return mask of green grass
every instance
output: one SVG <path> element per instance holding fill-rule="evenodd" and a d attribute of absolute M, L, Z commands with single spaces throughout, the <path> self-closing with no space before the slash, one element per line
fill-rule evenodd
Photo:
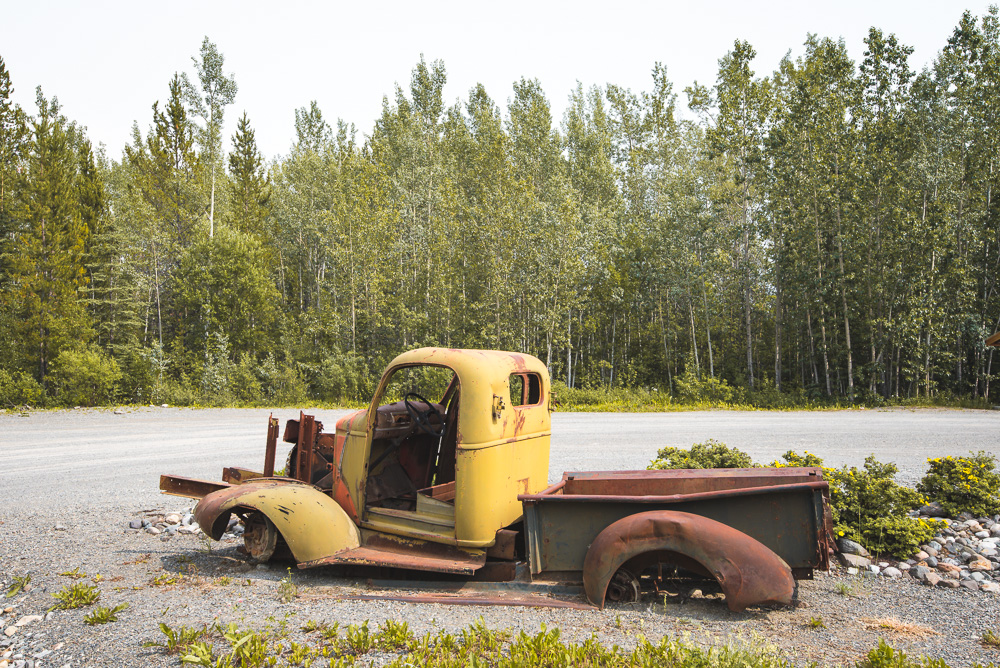
<path fill-rule="evenodd" d="M 376 652 L 379 665 L 397 668 L 420 666 L 435 668 L 466 666 L 498 668 L 584 666 L 610 668 L 641 666 L 670 666 L 674 668 L 788 668 L 807 661 L 794 657 L 783 657 L 773 646 L 749 643 L 703 646 L 665 636 L 655 643 L 639 635 L 633 648 L 605 644 L 594 635 L 582 642 L 563 641 L 559 629 L 544 626 L 536 634 L 489 629 L 481 619 L 455 634 L 442 631 L 416 636 L 406 623 L 388 620 L 373 631 L 367 622 L 347 626 L 341 635 L 338 624 L 310 621 L 302 625 L 297 639 L 290 638 L 286 623 L 258 630 L 241 629 L 235 624 L 173 629 L 165 624 L 159 625 L 165 640 L 143 643 L 177 656 L 179 665 L 256 668 L 266 666 L 327 666 L 337 668 L 370 663 L 369 653 Z M 881 641 L 857 664 L 855 668 L 949 668 L 943 659 L 911 658 Z"/>

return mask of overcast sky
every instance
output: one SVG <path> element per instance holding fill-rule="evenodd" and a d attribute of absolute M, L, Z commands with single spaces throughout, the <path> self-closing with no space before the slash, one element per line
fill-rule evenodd
<path fill-rule="evenodd" d="M 918 71 L 930 63 L 947 41 L 965 8 L 982 17 L 990 3 L 982 0 L 866 0 L 847 0 L 826 3 L 795 1 L 640 2 L 635 0 L 558 2 L 512 0 L 490 4 L 465 1 L 323 3 L 236 1 L 111 2 L 106 0 L 18 2 L 7 0 L 0 23 L 0 51 L 15 84 L 15 100 L 34 114 L 35 87 L 41 85 L 47 96 L 57 95 L 67 116 L 86 126 L 92 141 L 105 144 L 110 158 L 119 160 L 135 120 L 145 132 L 151 122 L 151 104 L 166 97 L 168 81 L 176 70 L 193 74 L 192 60 L 206 34 L 224 54 L 226 71 L 235 75 L 240 92 L 226 112 L 225 137 L 231 137 L 237 116 L 246 110 L 266 158 L 287 153 L 294 137 L 294 110 L 315 99 L 331 124 L 338 117 L 355 124 L 361 135 L 369 134 L 386 95 L 392 98 L 396 82 L 407 88 L 412 68 L 421 57 L 444 60 L 448 75 L 445 98 L 454 103 L 479 81 L 504 110 L 516 79 L 539 78 L 559 122 L 569 94 L 579 80 L 586 86 L 612 83 L 639 91 L 647 89 L 653 63 L 663 62 L 678 94 L 693 81 L 714 83 L 718 61 L 738 38 L 748 40 L 759 52 L 754 66 L 759 75 L 770 74 L 787 51 L 799 56 L 807 33 L 844 39 L 854 60 L 861 60 L 868 27 L 877 26 L 915 48 L 910 67 Z"/>

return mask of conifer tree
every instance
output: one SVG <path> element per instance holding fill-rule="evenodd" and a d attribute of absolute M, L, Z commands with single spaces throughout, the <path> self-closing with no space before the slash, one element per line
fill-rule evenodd
<path fill-rule="evenodd" d="M 229 168 L 232 181 L 230 215 L 234 226 L 240 231 L 257 235 L 263 235 L 265 231 L 265 223 L 270 201 L 270 181 L 263 163 L 263 157 L 257 147 L 254 130 L 250 126 L 246 113 L 238 121 L 237 131 L 232 139 L 233 149 L 229 156 Z"/>

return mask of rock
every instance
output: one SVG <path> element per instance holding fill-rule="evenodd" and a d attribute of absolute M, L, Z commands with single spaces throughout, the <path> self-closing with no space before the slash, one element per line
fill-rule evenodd
<path fill-rule="evenodd" d="M 181 520 L 181 524 L 185 526 L 189 526 L 194 522 L 194 517 L 192 513 L 185 513 Z"/>
<path fill-rule="evenodd" d="M 66 531 L 68 527 L 60 523 L 58 523 L 54 525 L 53 530 L 58 531 Z"/>
<path fill-rule="evenodd" d="M 983 530 L 979 530 L 981 531 L 976 531 L 974 534 L 975 537 L 981 539 L 985 539 L 990 537 L 990 535 L 989 531 Z"/>
<path fill-rule="evenodd" d="M 884 569 L 890 566 L 889 562 L 882 561 L 877 564 L 880 568 L 880 569 Z"/>
<path fill-rule="evenodd" d="M 994 536 L 1000 537 L 1000 523 L 996 523 L 990 528 L 990 533 Z"/>
<path fill-rule="evenodd" d="M 12 636 L 16 633 L 18 629 L 14 626 L 8 626 L 4 631 L 4 635 L 8 637 Z"/>
<path fill-rule="evenodd" d="M 965 528 L 974 534 L 975 533 L 982 530 L 981 524 L 977 520 L 971 519 L 965 523 Z"/>
<path fill-rule="evenodd" d="M 919 550 L 914 556 L 915 561 L 922 561 L 927 559 L 931 555 L 927 552 L 923 550 Z"/>
<path fill-rule="evenodd" d="M 44 618 L 40 615 L 28 615 L 20 618 L 15 624 L 16 627 L 20 628 L 41 620 Z"/>
<path fill-rule="evenodd" d="M 151 526 L 153 524 L 147 519 L 143 518 L 141 521 L 141 524 L 143 528 L 147 528 Z"/>
<path fill-rule="evenodd" d="M 154 526 L 149 526 L 146 528 L 146 532 L 151 534 L 153 535 L 157 535 L 161 533 L 160 529 Z"/>
<path fill-rule="evenodd" d="M 961 586 L 957 579 L 942 578 L 937 584 L 938 587 L 955 589 Z"/>
<path fill-rule="evenodd" d="M 937 568 L 940 572 L 945 573 L 957 573 L 961 571 L 961 569 L 959 566 L 948 563 L 943 562 L 938 564 Z"/>
<path fill-rule="evenodd" d="M 899 577 L 903 574 L 899 569 L 891 566 L 882 569 L 882 575 L 893 578 Z"/>
<path fill-rule="evenodd" d="M 168 524 L 180 524 L 181 520 L 181 516 L 176 513 L 172 513 L 165 516 L 164 521 Z"/>
<path fill-rule="evenodd" d="M 981 556 L 977 555 L 968 561 L 968 568 L 973 571 L 989 571 L 993 570 L 992 563 L 987 559 Z"/>
<path fill-rule="evenodd" d="M 166 542 L 170 540 L 170 534 L 164 534 L 159 537 L 162 542 Z"/>
<path fill-rule="evenodd" d="M 941 576 L 934 572 L 928 572 L 923 580 L 927 585 L 932 586 L 937 586 L 942 580 Z"/>
<path fill-rule="evenodd" d="M 870 557 L 870 555 L 864 547 L 855 541 L 852 540 L 845 537 L 842 537 L 837 540 L 838 547 L 841 553 L 843 553 L 865 557 Z"/>
<path fill-rule="evenodd" d="M 870 565 L 869 568 L 872 574 L 878 575 L 879 574 L 881 569 L 878 565 Z"/>
<path fill-rule="evenodd" d="M 847 567 L 846 572 L 850 575 L 856 575 L 859 573 L 859 569 L 855 567 Z"/>
<path fill-rule="evenodd" d="M 161 404 L 161 408 L 168 408 L 169 406 L 168 404 L 164 403 L 165 404 Z"/>
<path fill-rule="evenodd" d="M 138 530 L 142 528 L 142 520 L 138 519 L 135 519 L 129 522 L 129 528 Z"/>
<path fill-rule="evenodd" d="M 994 557 L 998 556 L 998 550 L 994 547 L 985 547 L 980 550 L 980 554 L 984 557 Z"/>
<path fill-rule="evenodd" d="M 864 569 L 868 568 L 871 564 L 871 560 L 865 557 L 853 554 L 842 552 L 838 554 L 838 558 L 843 566 L 854 567 Z"/>
<path fill-rule="evenodd" d="M 1000 583 L 994 582 L 983 582 L 980 586 L 980 591 L 996 594 L 1000 594 Z"/>
<path fill-rule="evenodd" d="M 979 591 L 979 584 L 973 580 L 963 580 L 960 584 L 962 587 L 971 591 Z"/>
<path fill-rule="evenodd" d="M 929 567 L 933 568 L 937 567 L 939 562 L 938 561 L 935 557 L 931 556 L 926 559 L 926 563 Z"/>
<path fill-rule="evenodd" d="M 985 575 L 981 572 L 974 572 L 970 574 L 970 579 L 977 582 L 981 582 L 985 580 Z"/>
<path fill-rule="evenodd" d="M 32 655 L 34 659 L 39 660 L 44 658 L 51 654 L 52 650 L 45 649 Z"/>
<path fill-rule="evenodd" d="M 919 581 L 925 581 L 927 577 L 932 571 L 928 567 L 920 565 L 917 565 L 910 570 L 910 575 Z"/>
<path fill-rule="evenodd" d="M 906 562 L 901 562 L 897 564 L 896 568 L 897 568 L 901 571 L 907 571 L 911 569 L 912 568 L 911 564 L 910 564 Z"/>
<path fill-rule="evenodd" d="M 929 543 L 924 549 L 932 556 L 936 556 L 936 555 L 942 548 L 942 544 L 934 540 Z"/>
<path fill-rule="evenodd" d="M 947 516 L 947 512 L 942 508 L 939 502 L 935 501 L 918 509 L 919 514 L 930 517 L 935 517 L 942 518 Z"/>

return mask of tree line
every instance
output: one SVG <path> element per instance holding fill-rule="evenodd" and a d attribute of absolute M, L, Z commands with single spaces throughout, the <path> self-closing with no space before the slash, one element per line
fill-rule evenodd
<path fill-rule="evenodd" d="M 1000 181 L 1000 19 L 995 8 L 980 18 L 966 12 L 933 62 L 918 73 L 911 68 L 911 47 L 873 27 L 860 64 L 850 59 L 843 41 L 808 35 L 801 56 L 786 56 L 768 77 L 754 71 L 755 49 L 742 40 L 720 59 L 717 81 L 676 92 L 663 64 L 654 65 L 648 90 L 577 85 L 559 122 L 538 80 L 520 78 L 503 108 L 479 84 L 450 106 L 443 97 L 446 66 L 420 58 L 406 90 L 398 85 L 368 134 L 341 120 L 331 124 L 315 102 L 295 111 L 295 139 L 286 156 L 263 157 L 245 111 L 227 138 L 225 121 L 238 87 L 217 47 L 206 37 L 189 73 L 177 72 L 117 160 L 95 150 L 84 129 L 66 117 L 57 99 L 37 90 L 36 110 L 24 110 L 12 101 L 12 76 L 0 61 L 0 403 L 31 404 L 278 402 L 364 400 L 387 361 L 402 350 L 422 345 L 520 350 L 535 354 L 568 388 L 644 388 L 672 394 L 732 388 L 809 399 L 874 403 L 921 396 L 988 398 L 995 371 L 983 338 L 999 328 L 1000 204 L 992 190 Z"/>

